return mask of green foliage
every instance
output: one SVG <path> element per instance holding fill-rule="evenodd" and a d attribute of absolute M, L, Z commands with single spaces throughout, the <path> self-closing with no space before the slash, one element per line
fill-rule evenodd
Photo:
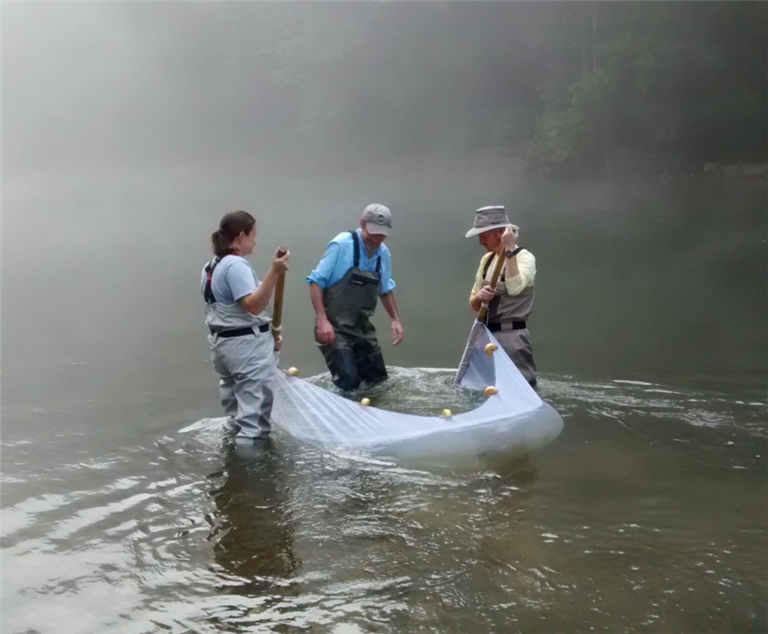
<path fill-rule="evenodd" d="M 574 104 L 569 104 L 558 108 L 554 107 L 546 110 L 539 122 L 534 142 L 531 147 L 530 158 L 537 163 L 549 163 L 559 166 L 571 163 L 583 155 L 583 147 L 588 129 L 588 118 L 584 109 Z"/>
<path fill-rule="evenodd" d="M 768 51 L 768 3 L 695 2 L 431 3 L 197 3 L 188 13 L 167 9 L 167 24 L 141 25 L 143 36 L 158 38 L 166 59 L 178 60 L 169 75 L 181 86 L 194 86 L 196 99 L 184 102 L 184 113 L 201 121 L 198 145 L 208 153 L 214 133 L 226 129 L 226 151 L 292 161 L 305 158 L 320 165 L 337 156 L 345 160 L 408 157 L 433 158 L 468 157 L 488 150 L 520 154 L 526 147 L 531 164 L 564 171 L 610 164 L 615 154 L 675 154 L 695 161 L 766 160 L 766 55 Z M 195 46 L 183 51 L 182 32 L 195 34 Z M 177 144 L 186 150 L 194 144 L 186 130 Z M 166 27 L 186 15 L 178 31 Z"/>
<path fill-rule="evenodd" d="M 541 93 L 545 109 L 533 140 L 532 157 L 538 163 L 567 169 L 604 163 L 616 149 L 651 154 L 661 152 L 689 155 L 692 160 L 725 158 L 719 154 L 733 154 L 735 148 L 726 139 L 739 139 L 744 153 L 765 160 L 766 32 L 766 6 L 755 3 L 737 7 L 681 3 L 617 3 L 610 5 L 583 4 L 571 8 L 571 24 L 564 28 L 565 40 L 553 40 L 548 54 L 557 61 L 551 84 Z M 722 21 L 731 21 L 731 28 L 751 33 L 752 64 L 748 74 L 739 65 L 739 88 L 734 87 L 734 70 L 745 58 L 743 40 L 720 37 Z M 578 55 L 563 56 L 567 41 Z"/>

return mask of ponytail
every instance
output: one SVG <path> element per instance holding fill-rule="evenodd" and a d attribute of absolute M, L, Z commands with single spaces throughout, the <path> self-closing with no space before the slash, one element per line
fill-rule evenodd
<path fill-rule="evenodd" d="M 213 251 L 214 255 L 220 258 L 231 253 L 230 245 L 230 242 L 225 239 L 221 231 L 222 230 L 216 230 L 211 237 Z"/>
<path fill-rule="evenodd" d="M 224 215 L 220 223 L 219 229 L 214 232 L 211 237 L 212 246 L 214 255 L 220 258 L 233 253 L 231 246 L 233 242 L 241 232 L 248 234 L 253 228 L 256 223 L 255 218 L 247 212 L 243 211 L 233 211 Z"/>

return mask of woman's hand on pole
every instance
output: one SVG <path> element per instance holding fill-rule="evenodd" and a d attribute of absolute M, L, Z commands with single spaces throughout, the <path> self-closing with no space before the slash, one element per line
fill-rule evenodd
<path fill-rule="evenodd" d="M 268 305 L 277 285 L 282 283 L 282 275 L 289 269 L 290 254 L 286 249 L 284 253 L 281 253 L 281 249 L 277 249 L 274 254 L 270 267 L 258 287 L 250 294 L 240 299 L 241 305 L 249 312 L 253 314 L 260 314 Z"/>
<path fill-rule="evenodd" d="M 290 252 L 286 250 L 283 256 L 280 253 L 281 249 L 279 247 L 274 253 L 271 265 L 273 272 L 277 275 L 285 273 L 289 269 L 290 257 Z"/>

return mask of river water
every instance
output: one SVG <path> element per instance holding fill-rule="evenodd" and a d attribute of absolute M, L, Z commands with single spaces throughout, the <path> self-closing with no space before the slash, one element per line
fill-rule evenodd
<path fill-rule="evenodd" d="M 2 313 L 2 631 L 6 633 L 167 632 L 550 632 L 557 631 L 762 632 L 768 630 L 768 578 L 766 328 L 768 321 L 765 184 L 759 183 L 618 180 L 531 183 L 514 174 L 411 169 L 344 178 L 293 178 L 192 167 L 135 174 L 80 173 L 4 178 Z M 399 378 L 389 400 L 393 408 L 437 408 L 450 371 L 421 373 L 412 367 L 455 368 L 472 322 L 466 299 L 482 249 L 464 236 L 477 206 L 504 203 L 521 229 L 520 243 L 537 255 L 537 304 L 530 325 L 541 376 L 540 395 L 561 413 L 566 425 L 558 439 L 527 458 L 497 455 L 426 467 L 303 445 L 277 430 L 268 446 L 235 450 L 221 434 L 216 382 L 208 357 L 198 278 L 208 254 L 208 237 L 224 211 L 245 207 L 260 219 L 255 269 L 262 273 L 275 246 L 285 243 L 294 253 L 286 286 L 284 366 L 296 365 L 306 377 L 324 370 L 311 340 L 312 312 L 303 279 L 337 231 L 354 227 L 359 210 L 375 200 L 393 208 L 396 229 L 389 242 L 406 339 L 392 349 L 383 312 L 376 316 L 385 356 Z"/>

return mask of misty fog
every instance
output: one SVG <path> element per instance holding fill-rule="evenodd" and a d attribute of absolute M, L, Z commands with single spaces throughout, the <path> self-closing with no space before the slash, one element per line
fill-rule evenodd
<path fill-rule="evenodd" d="M 107 631 L 124 624 L 128 631 L 251 631 L 260 625 L 322 631 L 417 631 L 604 630 L 765 631 L 765 390 L 768 379 L 768 252 L 766 230 L 768 4 L 755 2 L 125 2 L 63 3 L 2 3 L 2 297 L 3 631 Z M 565 418 L 564 432 L 545 452 L 520 465 L 509 461 L 463 474 L 428 474 L 314 450 L 277 433 L 277 452 L 265 460 L 237 462 L 210 432 L 181 434 L 183 428 L 221 416 L 199 285 L 201 269 L 211 256 L 210 237 L 225 212 L 244 208 L 258 219 L 253 269 L 262 276 L 277 245 L 291 248 L 291 267 L 286 277 L 281 365 L 308 377 L 327 370 L 313 336 L 314 317 L 305 279 L 334 235 L 356 227 L 363 207 L 377 201 L 393 210 L 392 275 L 406 337 L 393 349 L 383 309 L 374 317 L 387 366 L 412 372 L 456 368 L 474 317 L 467 301 L 483 248 L 465 236 L 477 207 L 503 204 L 536 260 L 536 303 L 530 326 L 542 394 Z"/>

